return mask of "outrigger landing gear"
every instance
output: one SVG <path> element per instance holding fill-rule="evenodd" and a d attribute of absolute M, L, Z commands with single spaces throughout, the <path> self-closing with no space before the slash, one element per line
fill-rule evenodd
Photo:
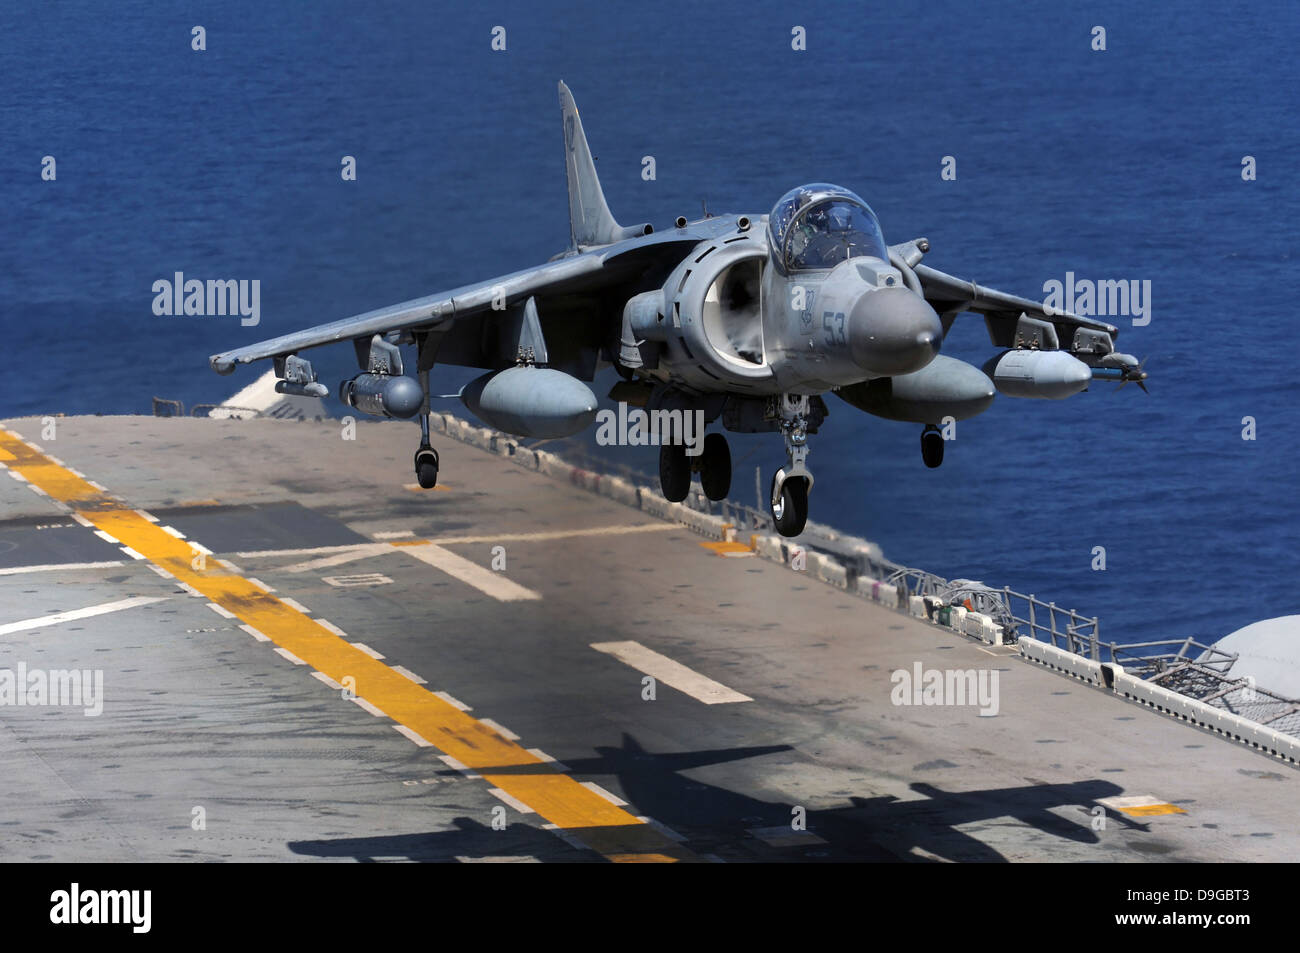
<path fill-rule="evenodd" d="M 807 455 L 808 418 L 810 411 L 810 399 L 805 395 L 782 394 L 779 399 L 780 429 L 784 439 L 787 456 L 787 465 L 775 473 L 771 485 L 770 505 L 775 526 L 779 534 L 786 537 L 797 537 L 805 529 L 808 513 L 808 495 L 813 484 L 813 478 L 805 463 Z"/>
<path fill-rule="evenodd" d="M 418 485 L 424 489 L 431 489 L 436 486 L 439 468 L 439 457 L 437 451 L 431 447 L 429 429 L 429 372 L 422 369 L 419 373 L 419 381 L 423 392 L 424 400 L 420 415 L 421 443 L 413 458 Z"/>
<path fill-rule="evenodd" d="M 945 441 L 939 428 L 935 425 L 930 424 L 925 427 L 921 436 L 921 449 L 923 461 L 928 468 L 937 468 L 943 463 Z"/>

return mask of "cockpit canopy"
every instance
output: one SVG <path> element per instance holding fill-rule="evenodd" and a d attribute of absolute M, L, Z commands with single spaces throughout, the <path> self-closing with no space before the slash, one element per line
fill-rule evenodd
<path fill-rule="evenodd" d="M 768 235 L 774 263 L 783 274 L 808 270 L 829 269 L 849 257 L 872 256 L 887 261 L 888 255 L 880 225 L 874 213 L 861 198 L 844 188 L 826 183 L 814 183 L 793 189 L 780 199 L 769 216 Z"/>

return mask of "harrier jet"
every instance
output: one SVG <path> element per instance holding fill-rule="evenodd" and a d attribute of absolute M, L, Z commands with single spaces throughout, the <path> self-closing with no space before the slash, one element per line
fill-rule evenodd
<path fill-rule="evenodd" d="M 211 368 L 228 375 L 238 364 L 273 359 L 280 393 L 326 396 L 303 350 L 350 340 L 362 373 L 340 385 L 340 401 L 369 415 L 419 419 L 422 438 L 413 463 L 421 487 L 436 485 L 440 456 L 429 444 L 430 374 L 438 363 L 487 369 L 458 396 L 486 424 L 521 437 L 550 438 L 575 434 L 594 422 L 598 402 L 586 382 L 607 365 L 622 377 L 609 396 L 672 421 L 687 413 L 730 432 L 775 432 L 783 438 L 787 460 L 771 480 L 770 506 L 777 531 L 794 537 L 804 529 L 813 477 L 807 465 L 809 442 L 828 412 L 823 394 L 833 393 L 853 407 L 884 418 L 920 424 L 924 465 L 939 467 L 945 445 L 940 425 L 984 412 L 998 391 L 1008 397 L 1062 399 L 1085 389 L 1094 378 L 1141 384 L 1147 378 L 1136 358 L 1115 351 L 1117 327 L 953 277 L 920 262 L 931 246 L 924 237 L 888 246 L 876 216 L 866 202 L 845 188 L 823 183 L 798 186 L 779 199 L 769 214 L 681 216 L 664 229 L 619 225 L 607 206 L 572 94 L 559 83 L 570 216 L 570 247 L 545 264 L 212 355 Z M 732 466 L 726 437 L 715 429 L 695 448 L 675 438 L 660 446 L 659 476 L 666 499 L 683 501 L 697 471 L 706 497 L 719 500 L 729 492 Z M 996 354 L 981 368 L 938 353 L 955 318 L 966 311 L 983 315 Z M 402 348 L 414 349 L 414 376 L 407 376 Z"/>

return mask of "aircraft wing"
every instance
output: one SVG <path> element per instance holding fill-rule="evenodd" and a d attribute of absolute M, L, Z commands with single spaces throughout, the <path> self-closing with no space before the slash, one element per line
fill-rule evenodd
<path fill-rule="evenodd" d="M 411 329 L 448 328 L 454 323 L 489 312 L 499 295 L 508 306 L 535 296 L 546 320 L 548 299 L 557 300 L 596 296 L 632 283 L 648 271 L 670 267 L 700 240 L 724 232 L 729 219 L 717 218 L 695 223 L 682 229 L 625 240 L 602 248 L 570 254 L 542 265 L 323 324 L 210 356 L 211 368 L 221 374 L 231 373 L 237 365 L 277 357 L 317 346 Z"/>
<path fill-rule="evenodd" d="M 1055 327 L 1062 347 L 1068 349 L 1080 327 L 1108 334 L 1113 341 L 1119 329 L 1115 326 L 1096 319 L 1054 309 L 1050 317 L 1044 310 L 1043 303 L 1003 292 L 962 279 L 922 264 L 916 264 L 914 269 L 927 301 L 941 316 L 946 334 L 956 314 L 968 311 L 984 315 L 990 336 L 995 346 L 1013 347 L 1018 323 L 1022 314 L 1031 318 L 1051 322 Z"/>
<path fill-rule="evenodd" d="M 449 324 L 457 319 L 490 309 L 494 296 L 502 294 L 507 302 L 547 293 L 571 293 L 585 290 L 600 282 L 593 278 L 604 269 L 604 254 L 586 252 L 497 278 L 418 298 L 302 330 L 214 355 L 210 359 L 211 368 L 219 373 L 228 374 L 239 364 L 276 357 L 327 344 L 396 331 Z"/>

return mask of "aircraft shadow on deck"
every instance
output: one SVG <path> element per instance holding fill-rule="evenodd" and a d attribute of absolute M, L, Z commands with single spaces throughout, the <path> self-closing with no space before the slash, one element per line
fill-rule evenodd
<path fill-rule="evenodd" d="M 905 801 L 891 796 L 868 798 L 850 796 L 845 806 L 806 812 L 808 837 L 789 836 L 793 804 L 756 798 L 682 776 L 681 771 L 794 750 L 788 744 L 659 754 L 645 751 L 631 735 L 624 734 L 622 747 L 597 747 L 597 757 L 566 762 L 574 778 L 616 776 L 631 813 L 649 817 L 686 838 L 685 846 L 698 855 L 716 855 L 730 861 L 921 861 L 1005 862 L 1008 858 L 957 826 L 975 824 L 1003 827 L 1014 823 L 1035 831 L 1044 851 L 1052 849 L 1054 839 L 1082 845 L 1100 845 L 1102 837 L 1091 828 L 1098 799 L 1122 795 L 1124 790 L 1112 782 L 1096 779 L 954 793 L 920 781 L 909 786 L 920 798 Z M 499 831 L 477 818 L 455 817 L 456 829 L 413 834 L 289 842 L 288 847 L 296 854 L 319 858 L 400 859 L 422 862 L 449 862 L 464 858 L 526 858 L 577 861 L 601 859 L 593 852 L 569 847 L 548 830 L 518 821 Z M 1118 824 L 1132 832 L 1148 832 L 1150 827 L 1106 808 L 1106 825 Z M 546 768 L 530 765 L 481 770 L 486 776 L 531 773 Z M 564 832 L 582 842 L 600 842 L 602 829 L 571 829 Z M 1053 812 L 1062 809 L 1078 818 L 1073 820 Z"/>

